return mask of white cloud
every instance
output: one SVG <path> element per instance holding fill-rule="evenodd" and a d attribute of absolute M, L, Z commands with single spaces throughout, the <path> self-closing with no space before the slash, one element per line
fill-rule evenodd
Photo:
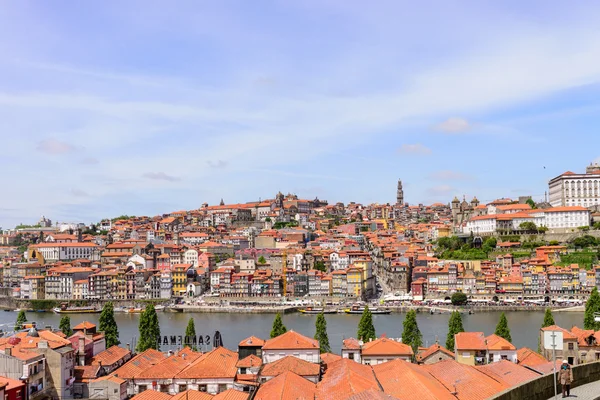
<path fill-rule="evenodd" d="M 220 169 L 227 167 L 228 163 L 226 161 L 222 160 L 215 160 L 217 161 L 208 160 L 207 163 L 211 168 Z"/>
<path fill-rule="evenodd" d="M 88 193 L 80 189 L 73 188 L 75 189 L 71 189 L 71 194 L 76 197 L 88 197 L 89 195 Z"/>
<path fill-rule="evenodd" d="M 432 153 L 431 149 L 419 143 L 415 143 L 417 144 L 402 144 L 398 151 L 401 154 L 426 155 L 430 155 Z"/>
<path fill-rule="evenodd" d="M 442 132 L 451 133 L 461 133 L 470 131 L 472 128 L 472 124 L 464 118 L 455 117 L 451 117 L 435 126 L 435 129 Z"/>
<path fill-rule="evenodd" d="M 455 190 L 456 189 L 449 185 L 439 185 L 437 186 L 431 187 L 426 190 L 429 195 L 436 196 L 448 195 L 454 192 Z"/>

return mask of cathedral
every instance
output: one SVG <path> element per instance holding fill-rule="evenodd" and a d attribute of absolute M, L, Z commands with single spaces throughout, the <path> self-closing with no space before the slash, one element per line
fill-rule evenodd
<path fill-rule="evenodd" d="M 461 225 L 466 222 L 472 217 L 476 215 L 476 209 L 480 204 L 479 200 L 475 196 L 469 204 L 464 197 L 461 203 L 457 197 L 455 197 L 451 204 L 452 219 L 454 225 Z"/>

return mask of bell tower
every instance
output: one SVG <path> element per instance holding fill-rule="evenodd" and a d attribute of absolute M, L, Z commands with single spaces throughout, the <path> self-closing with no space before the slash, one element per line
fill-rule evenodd
<path fill-rule="evenodd" d="M 401 206 L 404 205 L 404 196 L 402 184 L 402 182 L 399 178 L 397 185 L 397 200 L 396 204 Z"/>

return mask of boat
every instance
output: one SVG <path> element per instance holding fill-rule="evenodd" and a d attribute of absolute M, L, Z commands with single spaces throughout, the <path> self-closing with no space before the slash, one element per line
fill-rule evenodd
<path fill-rule="evenodd" d="M 163 305 L 157 305 L 156 307 L 155 305 L 155 310 L 158 311 L 164 311 L 166 307 Z"/>
<path fill-rule="evenodd" d="M 145 310 L 141 308 L 131 308 L 124 311 L 127 313 L 141 313 Z"/>
<path fill-rule="evenodd" d="M 365 307 L 361 306 L 353 306 L 349 309 L 345 309 L 345 313 L 350 314 L 362 314 L 364 311 Z M 383 309 L 375 307 L 376 308 L 369 308 L 369 311 L 374 315 L 386 315 L 391 313 L 391 310 L 385 309 Z"/>
<path fill-rule="evenodd" d="M 323 308 L 319 307 L 306 307 L 303 309 L 299 309 L 298 311 L 304 314 L 321 314 L 319 313 L 328 314 L 333 314 L 337 312 L 336 310 L 327 310 Z"/>
<path fill-rule="evenodd" d="M 58 314 L 81 313 L 98 313 L 102 310 L 96 308 L 92 306 L 78 307 L 69 307 L 65 304 L 64 304 L 60 306 L 62 307 L 57 307 L 53 309 L 54 312 Z"/>
<path fill-rule="evenodd" d="M 128 310 L 123 307 L 114 307 L 113 311 L 118 313 L 122 312 L 126 312 Z"/>

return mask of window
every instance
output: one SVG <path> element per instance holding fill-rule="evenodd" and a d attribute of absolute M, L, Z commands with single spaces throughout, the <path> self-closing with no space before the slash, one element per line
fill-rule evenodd
<path fill-rule="evenodd" d="M 218 387 L 218 393 L 219 393 L 223 392 L 227 390 L 227 384 L 219 384 Z"/>
<path fill-rule="evenodd" d="M 201 392 L 206 392 L 207 390 L 207 385 L 198 385 L 198 390 Z"/>
<path fill-rule="evenodd" d="M 138 393 L 141 393 L 145 391 L 146 389 L 147 391 L 147 385 L 139 385 L 138 388 Z M 94 390 L 98 390 L 100 389 L 96 389 Z"/>
<path fill-rule="evenodd" d="M 568 350 L 574 350 L 574 343 L 568 343 Z"/>
<path fill-rule="evenodd" d="M 187 385 L 179 385 L 179 392 L 183 392 L 187 390 Z"/>
<path fill-rule="evenodd" d="M 353 360 L 354 360 L 354 353 L 349 353 L 348 355 L 348 359 Z M 599 354 L 600 356 L 600 353 Z"/>

